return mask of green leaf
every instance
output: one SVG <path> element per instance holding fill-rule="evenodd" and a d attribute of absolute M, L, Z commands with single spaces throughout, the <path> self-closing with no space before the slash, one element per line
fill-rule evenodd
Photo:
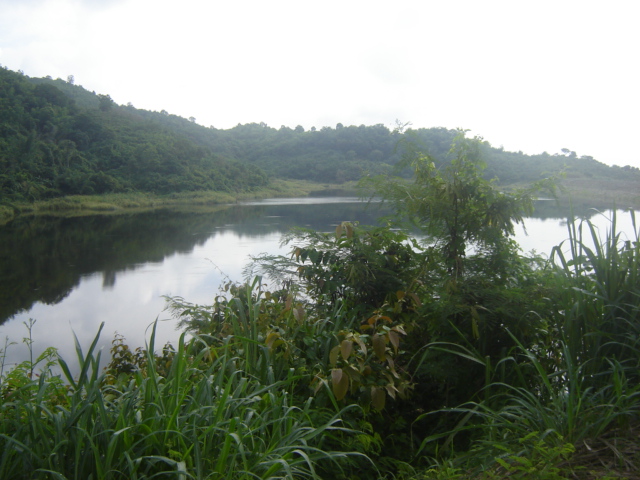
<path fill-rule="evenodd" d="M 392 345 L 393 345 L 395 353 L 397 354 L 399 346 L 400 338 L 397 332 L 390 330 L 388 333 L 389 340 Z"/>

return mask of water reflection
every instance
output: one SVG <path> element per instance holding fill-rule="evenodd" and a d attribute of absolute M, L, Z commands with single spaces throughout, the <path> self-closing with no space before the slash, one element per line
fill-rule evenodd
<path fill-rule="evenodd" d="M 219 285 L 227 279 L 239 280 L 250 255 L 279 252 L 281 235 L 293 226 L 305 226 L 321 231 L 333 230 L 336 223 L 343 220 L 355 220 L 368 224 L 374 223 L 378 213 L 366 210 L 356 199 L 332 199 L 330 208 L 325 202 L 308 202 L 305 198 L 303 202 L 266 202 L 209 209 L 167 210 L 121 215 L 99 215 L 79 217 L 21 217 L 0 229 L 0 334 L 16 341 L 27 334 L 22 322 L 34 317 L 38 321 L 34 333 L 36 354 L 51 344 L 66 352 L 73 352 L 73 331 L 83 343 L 89 343 L 102 321 L 106 323 L 101 346 L 108 349 L 114 331 L 123 334 L 132 345 L 144 345 L 146 327 L 157 318 L 161 321 L 158 332 L 159 342 L 176 339 L 175 323 L 166 317 L 164 295 L 181 296 L 194 303 L 211 303 Z M 12 347 L 8 357 L 9 363 L 25 357 L 24 348 Z"/>
<path fill-rule="evenodd" d="M 23 322 L 31 318 L 37 319 L 34 335 L 36 355 L 48 346 L 57 346 L 68 358 L 74 350 L 73 330 L 83 345 L 88 345 L 102 322 L 106 324 L 100 346 L 107 352 L 114 333 L 122 333 L 133 347 L 143 345 L 148 336 L 147 328 L 155 319 L 159 320 L 158 343 L 176 339 L 175 324 L 164 310 L 164 295 L 181 296 L 194 303 L 210 304 L 219 287 L 226 279 L 239 280 L 250 255 L 280 252 L 280 236 L 294 226 L 304 226 L 320 231 L 332 231 L 339 221 L 349 220 L 372 225 L 382 213 L 376 208 L 367 209 L 354 198 L 337 197 L 272 200 L 222 207 L 156 211 L 131 214 L 72 217 L 21 217 L 0 228 L 0 335 L 19 341 L 26 333 Z M 566 212 L 559 212 L 552 201 L 539 204 L 537 216 L 527 220 L 528 237 L 521 230 L 517 237 L 525 251 L 549 252 L 551 247 L 566 237 L 566 228 L 559 219 L 565 218 Z M 25 346 L 14 346 L 8 351 L 7 362 L 12 363 L 27 358 Z M 582 215 L 594 215 L 594 211 L 585 210 Z"/>

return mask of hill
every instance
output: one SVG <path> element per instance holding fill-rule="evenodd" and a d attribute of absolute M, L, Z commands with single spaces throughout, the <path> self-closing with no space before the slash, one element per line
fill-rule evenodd
<path fill-rule="evenodd" d="M 200 190 L 245 191 L 268 183 L 267 176 L 260 170 L 225 157 L 194 141 L 179 131 L 146 118 L 136 109 L 115 105 L 108 95 L 99 95 L 60 80 L 32 79 L 5 69 L 0 69 L 0 187 L 4 199 L 37 200 L 66 195 L 137 191 L 162 193 Z"/>
<path fill-rule="evenodd" d="M 155 112 L 115 104 L 108 95 L 98 95 L 68 81 L 48 78 L 32 78 L 0 68 L 0 186 L 4 200 L 37 200 L 67 195 L 138 191 L 160 194 L 190 191 L 244 192 L 267 185 L 270 178 L 299 179 L 325 183 L 340 183 L 357 180 L 365 173 L 377 174 L 392 172 L 401 155 L 398 146 L 401 140 L 408 139 L 431 154 L 440 163 L 449 162 L 449 147 L 457 131 L 441 128 L 408 129 L 401 133 L 380 125 L 343 126 L 305 129 L 301 126 L 273 128 L 263 123 L 241 124 L 226 130 L 198 125 L 194 119 L 185 119 L 165 111 Z M 604 201 L 623 194 L 630 203 L 639 202 L 640 170 L 633 167 L 608 166 L 589 156 L 579 156 L 567 149 L 556 155 L 545 153 L 534 155 L 506 151 L 484 142 L 485 176 L 505 185 L 528 183 L 549 175 L 565 172 L 565 182 L 573 192 L 593 196 L 594 191 Z"/>

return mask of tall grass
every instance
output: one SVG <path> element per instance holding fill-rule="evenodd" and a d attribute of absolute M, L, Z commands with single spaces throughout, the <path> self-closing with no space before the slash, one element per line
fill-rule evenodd
<path fill-rule="evenodd" d="M 271 354 L 252 327 L 257 309 L 243 310 L 244 317 L 229 310 L 228 318 L 244 336 L 228 335 L 212 356 L 211 343 L 202 337 L 186 342 L 184 333 L 180 338 L 169 369 L 163 376 L 154 354 L 155 325 L 146 352 L 146 368 L 110 379 L 100 369 L 100 353 L 95 351 L 99 333 L 85 354 L 76 340 L 76 352 L 80 365 L 80 375 L 73 377 L 65 361 L 58 359 L 64 378 L 53 376 L 50 368 L 13 391 L 3 388 L 0 406 L 0 478 L 13 479 L 140 479 L 144 478 L 221 479 L 320 478 L 320 474 L 334 478 L 357 457 L 367 459 L 363 455 L 341 449 L 356 432 L 343 421 L 348 408 L 318 408 L 313 398 L 296 395 L 303 377 L 293 371 L 274 371 Z"/>
<path fill-rule="evenodd" d="M 568 351 L 574 363 L 583 363 L 589 361 L 593 364 L 592 373 L 596 375 L 601 367 L 598 362 L 607 358 L 615 358 L 623 362 L 638 362 L 640 342 L 640 231 L 636 223 L 635 212 L 630 209 L 633 231 L 629 238 L 623 238 L 617 227 L 616 213 L 614 209 L 610 228 L 602 235 L 590 220 L 578 222 L 572 218 L 568 223 L 569 237 L 569 258 L 564 254 L 562 244 L 553 249 L 551 258 L 558 266 L 558 290 L 561 294 L 559 308 L 562 319 L 558 328 L 568 347 Z"/>
<path fill-rule="evenodd" d="M 452 431 L 433 434 L 422 441 L 420 453 L 439 440 L 441 449 L 453 445 L 458 436 L 469 435 L 474 439 L 471 450 L 457 459 L 461 465 L 478 467 L 476 472 L 486 469 L 516 478 L 561 478 L 556 470 L 543 472 L 530 471 L 522 476 L 514 476 L 525 460 L 537 455 L 570 467 L 569 459 L 576 448 L 587 446 L 603 437 L 630 435 L 640 421 L 640 387 L 638 374 L 640 365 L 640 235 L 634 213 L 630 212 L 634 231 L 629 239 L 617 231 L 615 212 L 608 231 L 602 235 L 590 221 L 569 220 L 569 241 L 553 249 L 550 267 L 556 271 L 555 279 L 554 318 L 548 318 L 549 338 L 555 338 L 551 343 L 524 345 L 512 336 L 517 348 L 504 356 L 495 371 L 510 369 L 512 383 L 487 383 L 485 400 L 442 411 L 426 413 L 418 418 L 416 425 L 428 415 L 457 415 L 460 421 Z M 631 464 L 622 448 L 611 447 L 608 452 L 623 465 Z M 481 364 L 485 359 L 474 356 L 470 349 L 448 350 Z"/>

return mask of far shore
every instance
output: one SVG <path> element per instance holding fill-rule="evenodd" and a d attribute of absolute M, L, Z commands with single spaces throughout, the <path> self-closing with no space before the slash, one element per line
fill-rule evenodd
<path fill-rule="evenodd" d="M 212 207 L 240 203 L 244 201 L 272 198 L 305 197 L 315 193 L 340 191 L 357 195 L 354 182 L 340 185 L 291 180 L 275 179 L 269 186 L 260 188 L 253 191 L 232 193 L 225 192 L 203 191 L 175 193 L 160 195 L 142 192 L 116 193 L 100 195 L 77 195 L 32 202 L 6 202 L 0 206 L 0 226 L 19 215 L 61 215 L 76 216 L 100 213 L 105 214 L 113 214 L 167 207 Z"/>
<path fill-rule="evenodd" d="M 315 194 L 327 194 L 339 192 L 350 195 L 360 195 L 355 181 L 342 184 L 315 183 L 306 181 L 274 179 L 269 186 L 260 188 L 253 191 L 236 193 L 205 191 L 175 193 L 160 195 L 140 192 L 118 193 L 99 195 L 77 195 L 32 202 L 5 202 L 0 205 L 0 225 L 8 222 L 19 215 L 55 215 L 76 216 L 100 213 L 105 214 L 113 214 L 167 207 L 196 207 L 200 208 L 226 205 L 259 199 L 304 197 Z M 640 208 L 640 185 L 636 182 L 629 182 L 604 179 L 568 178 L 562 181 L 557 200 L 562 206 L 571 204 L 575 207 L 610 208 Z M 525 185 L 505 185 L 504 189 L 514 189 Z"/>

